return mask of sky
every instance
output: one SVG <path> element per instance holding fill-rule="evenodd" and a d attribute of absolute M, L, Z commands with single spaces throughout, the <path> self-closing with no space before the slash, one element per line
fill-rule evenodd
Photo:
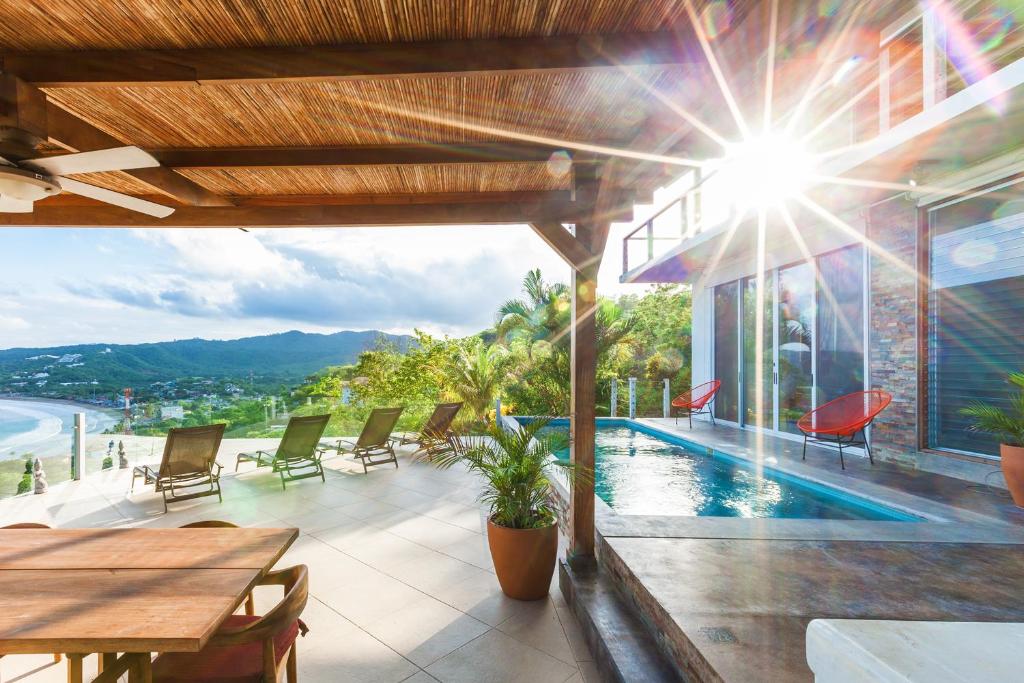
<path fill-rule="evenodd" d="M 521 280 L 529 268 L 541 268 L 547 280 L 569 282 L 569 268 L 526 226 L 461 226 L 421 228 L 254 229 L 247 233 L 236 229 L 0 229 L 0 348 L 41 347 L 83 343 L 138 343 L 190 338 L 229 339 L 294 330 L 313 332 L 374 329 L 406 334 L 417 328 L 436 334 L 466 336 L 491 326 L 499 304 L 520 294 Z M 599 292 L 608 296 L 643 291 L 644 285 L 619 285 L 622 238 L 631 226 L 614 225 L 599 278 Z"/>

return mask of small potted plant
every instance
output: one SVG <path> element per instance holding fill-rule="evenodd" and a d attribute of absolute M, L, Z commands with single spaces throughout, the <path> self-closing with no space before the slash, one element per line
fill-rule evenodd
<path fill-rule="evenodd" d="M 1017 506 L 1024 507 L 1024 371 L 1009 374 L 1008 380 L 1019 389 L 1011 399 L 1009 410 L 978 402 L 960 411 L 965 415 L 973 418 L 974 422 L 969 429 L 974 431 L 990 433 L 1000 438 L 1001 467 L 1013 500 Z"/>
<path fill-rule="evenodd" d="M 519 600 L 538 600 L 548 594 L 557 556 L 557 515 L 553 504 L 549 467 L 573 472 L 574 468 L 568 461 L 554 459 L 550 456 L 564 445 L 564 437 L 540 432 L 548 420 L 537 420 L 515 429 L 493 426 L 486 435 L 465 440 L 457 438 L 442 439 L 426 446 L 422 457 L 442 469 L 460 463 L 483 478 L 484 486 L 480 499 L 489 505 L 488 543 L 497 576 L 503 592 L 510 597 Z"/>

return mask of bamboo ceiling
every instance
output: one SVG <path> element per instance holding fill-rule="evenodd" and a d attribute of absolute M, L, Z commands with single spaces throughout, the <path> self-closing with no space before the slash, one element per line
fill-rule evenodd
<path fill-rule="evenodd" d="M 143 172 L 86 174 L 80 180 L 136 196 L 166 195 L 182 207 L 233 207 L 237 198 L 320 197 L 326 205 L 332 196 L 520 194 L 545 195 L 536 201 L 575 202 L 576 172 L 544 161 L 560 149 L 570 149 L 580 164 L 595 163 L 589 145 L 660 152 L 664 132 L 684 127 L 670 103 L 699 100 L 693 64 L 682 52 L 699 53 L 692 41 L 684 44 L 680 27 L 690 25 L 684 0 L 249 0 L 24 0 L 0 6 L 0 58 L 5 72 L 39 87 L 52 105 L 84 123 L 76 146 L 52 132 L 40 151 L 100 149 L 129 143 L 156 152 L 255 149 L 268 161 L 234 166 L 207 161 L 194 166 L 184 163 Z M 369 159 L 364 151 L 356 162 L 271 163 L 272 150 L 442 148 L 430 163 L 412 153 L 398 162 Z M 496 67 L 486 54 L 471 68 L 461 69 L 458 48 L 435 60 L 430 41 L 521 41 L 502 45 Z M 670 57 L 661 61 L 640 56 L 625 64 L 590 54 L 595 35 L 598 53 L 607 37 L 626 54 L 655 34 Z M 274 75 L 279 63 L 247 48 L 289 50 L 295 69 L 314 69 L 312 76 Z M 664 181 L 665 167 L 653 163 L 627 176 L 642 194 Z M 215 50 L 214 69 L 255 69 L 256 76 L 194 76 L 206 49 Z M 485 146 L 499 143 L 540 147 L 540 153 L 499 150 L 489 159 Z M 469 152 L 451 162 L 443 150 L 467 145 L 485 150 L 478 158 Z M 368 44 L 373 46 L 340 58 L 327 51 Z M 22 76 L 18 64 L 28 71 L 43 64 L 51 77 Z M 728 4 L 736 15 L 756 2 L 744 0 Z M 147 77 L 149 67 L 172 74 L 164 79 Z M 362 73 L 358 62 L 349 73 L 345 60 L 371 62 Z M 97 59 L 107 76 L 92 78 Z M 340 76 L 317 71 L 339 64 Z M 64 133 L 75 124 L 65 121 L 56 128 Z M 536 53 L 526 48 L 543 39 Z M 699 12 L 707 0 L 694 0 Z"/>
<path fill-rule="evenodd" d="M 74 49 L 137 49 L 260 46 L 289 46 L 503 37 L 649 32 L 678 21 L 686 14 L 681 0 L 250 0 L 241 3 L 234 0 L 20 0 L 5 3 L 4 21 L 0 23 L 0 45 L 21 50 Z"/>

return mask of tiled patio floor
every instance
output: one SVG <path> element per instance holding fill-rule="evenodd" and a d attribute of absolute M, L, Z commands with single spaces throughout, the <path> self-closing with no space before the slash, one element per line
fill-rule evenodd
<path fill-rule="evenodd" d="M 129 474 L 123 470 L 92 475 L 81 481 L 55 487 L 45 495 L 0 500 L 0 525 L 21 521 L 35 521 L 63 527 L 176 526 L 200 519 L 222 519 L 246 526 L 289 526 L 301 529 L 301 536 L 279 565 L 306 563 L 311 569 L 311 596 L 303 617 L 311 631 L 298 645 L 299 676 L 301 681 L 397 683 L 437 681 L 550 683 L 597 681 L 597 672 L 575 622 L 554 584 L 549 599 L 528 604 L 507 599 L 500 591 L 486 545 L 484 514 L 475 500 L 478 492 L 473 476 L 461 471 L 440 471 L 402 455 L 400 468 L 378 467 L 367 475 L 348 459 L 329 459 L 326 484 L 317 479 L 292 482 L 284 492 L 276 475 L 244 465 L 242 473 L 223 477 L 224 503 L 211 498 L 174 504 L 166 515 L 159 496 L 147 491 L 128 496 Z M 8 656 L 0 661 L 3 682 L 66 681 L 65 667 L 44 656 Z M 233 453 L 251 445 L 225 441 L 221 461 L 233 463 Z M 258 611 L 272 604 L 280 592 L 257 592 Z M 96 671 L 91 657 L 85 671 Z"/>

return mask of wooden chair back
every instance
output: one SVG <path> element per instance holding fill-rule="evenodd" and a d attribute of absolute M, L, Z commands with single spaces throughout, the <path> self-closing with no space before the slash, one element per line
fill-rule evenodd
<path fill-rule="evenodd" d="M 262 642 L 264 673 L 264 680 L 277 681 L 277 660 L 275 652 L 274 639 L 276 635 L 289 628 L 299 617 L 303 611 L 308 599 L 308 568 L 302 564 L 281 570 L 269 573 L 260 581 L 258 585 L 282 585 L 285 592 L 283 599 L 265 615 L 256 620 L 242 626 L 221 629 L 210 640 L 209 647 L 219 647 L 234 646 L 257 642 Z"/>
<path fill-rule="evenodd" d="M 290 419 L 277 451 L 277 458 L 287 460 L 312 458 L 330 418 L 330 414 L 312 416 L 294 417 Z"/>
<path fill-rule="evenodd" d="M 202 520 L 179 526 L 179 528 L 185 529 L 186 528 L 239 528 L 238 525 L 231 522 L 218 520 Z"/>
<path fill-rule="evenodd" d="M 24 523 L 16 523 L 1 527 L 3 529 L 47 529 L 52 528 L 45 524 L 39 523 L 26 522 Z"/>
<path fill-rule="evenodd" d="M 226 424 L 213 424 L 189 428 L 173 428 L 169 430 L 159 471 L 159 478 L 165 478 L 209 472 L 215 462 Z"/>
<path fill-rule="evenodd" d="M 450 403 L 438 404 L 422 429 L 421 434 L 425 436 L 443 436 L 448 432 L 463 403 L 462 402 Z"/>
<path fill-rule="evenodd" d="M 376 408 L 371 412 L 357 441 L 356 446 L 363 449 L 386 446 L 391 435 L 404 408 Z"/>

